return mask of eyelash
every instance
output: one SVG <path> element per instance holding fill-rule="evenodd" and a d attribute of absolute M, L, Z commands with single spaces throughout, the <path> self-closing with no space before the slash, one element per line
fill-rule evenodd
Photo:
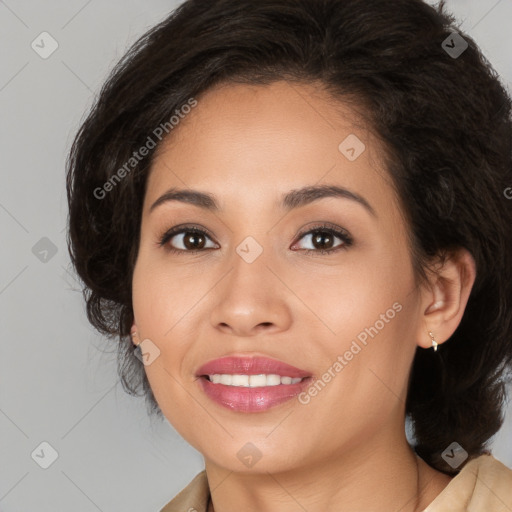
<path fill-rule="evenodd" d="M 302 239 L 306 235 L 318 233 L 327 233 L 341 239 L 343 243 L 334 248 L 325 250 L 315 249 L 299 249 L 309 255 L 326 255 L 334 253 L 340 250 L 345 250 L 353 244 L 353 240 L 347 231 L 333 227 L 329 224 L 324 223 L 315 226 L 299 233 L 298 240 Z M 202 249 L 198 249 L 188 250 L 178 249 L 166 244 L 176 235 L 184 233 L 189 233 L 197 234 L 212 238 L 208 231 L 193 225 L 181 225 L 172 228 L 159 237 L 158 246 L 162 247 L 166 246 L 166 250 L 172 253 L 179 254 L 187 253 L 192 254 L 203 252 L 212 248 Z"/>

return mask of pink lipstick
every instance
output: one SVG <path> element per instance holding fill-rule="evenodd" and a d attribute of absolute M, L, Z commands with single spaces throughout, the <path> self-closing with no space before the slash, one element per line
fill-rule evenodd
<path fill-rule="evenodd" d="M 210 361 L 199 368 L 196 373 L 201 388 L 210 399 L 223 406 L 232 410 L 242 412 L 262 412 L 289 400 L 301 393 L 308 386 L 312 374 L 278 360 L 260 356 L 252 357 L 244 356 L 240 357 L 230 356 Z"/>

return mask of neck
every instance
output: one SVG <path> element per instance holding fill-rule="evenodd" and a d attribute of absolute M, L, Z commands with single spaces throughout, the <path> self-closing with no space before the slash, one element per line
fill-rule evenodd
<path fill-rule="evenodd" d="M 220 467 L 205 459 L 206 471 L 212 495 L 208 512 L 232 512 L 243 510 L 250 512 L 267 511 L 293 512 L 298 508 L 313 512 L 342 510 L 348 512 L 364 511 L 369 512 L 381 512 L 383 502 L 388 510 L 399 510 L 403 512 L 422 512 L 450 481 L 450 477 L 434 470 L 418 457 L 406 442 L 402 447 L 360 447 L 342 455 L 334 454 L 330 460 L 324 460 L 302 467 L 296 467 L 291 470 L 278 472 L 261 468 L 258 473 L 239 473 Z"/>

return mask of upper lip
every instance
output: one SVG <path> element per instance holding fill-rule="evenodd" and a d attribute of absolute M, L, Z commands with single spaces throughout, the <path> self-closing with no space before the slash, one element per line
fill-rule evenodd
<path fill-rule="evenodd" d="M 202 365 L 196 372 L 196 376 L 201 376 L 219 374 L 239 374 L 246 375 L 269 374 L 276 374 L 282 376 L 288 376 L 294 378 L 298 377 L 302 378 L 312 376 L 306 371 L 290 365 L 279 360 L 262 356 L 228 356 L 212 360 Z"/>

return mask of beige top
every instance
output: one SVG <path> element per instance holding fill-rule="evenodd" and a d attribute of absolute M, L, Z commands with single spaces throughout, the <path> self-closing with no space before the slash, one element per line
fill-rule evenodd
<path fill-rule="evenodd" d="M 444 489 L 423 512 L 512 512 L 512 470 L 491 455 L 485 454 L 469 461 Z M 207 478 L 205 470 L 203 470 L 173 499 L 162 508 L 160 512 L 207 512 L 210 495 Z"/>

